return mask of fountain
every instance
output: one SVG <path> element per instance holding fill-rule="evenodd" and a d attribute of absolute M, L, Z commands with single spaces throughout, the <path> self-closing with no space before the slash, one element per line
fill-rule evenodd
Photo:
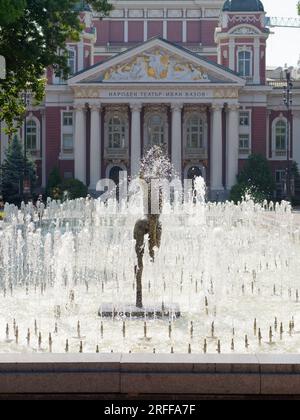
<path fill-rule="evenodd" d="M 182 195 L 174 188 L 172 201 L 162 201 L 159 216 L 152 220 L 145 211 L 145 200 L 141 189 L 130 189 L 126 199 L 82 199 L 64 202 L 48 201 L 41 211 L 30 204 L 18 208 L 12 205 L 5 205 L 5 217 L 0 226 L 0 353 L 79 353 L 179 353 L 296 353 L 300 347 L 300 335 L 297 330 L 300 323 L 299 304 L 300 234 L 298 214 L 292 213 L 289 203 L 258 205 L 249 197 L 239 204 L 205 202 L 205 187 L 203 178 L 194 180 L 193 189 L 184 190 Z M 146 220 L 148 230 L 141 237 L 143 242 L 137 244 L 134 232 L 139 220 Z M 141 317 L 135 316 L 140 303 Z"/>

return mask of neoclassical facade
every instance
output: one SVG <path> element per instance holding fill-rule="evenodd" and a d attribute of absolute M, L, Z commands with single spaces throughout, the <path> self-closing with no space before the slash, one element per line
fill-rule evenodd
<path fill-rule="evenodd" d="M 268 80 L 266 72 L 266 47 L 270 31 L 265 25 L 265 11 L 260 0 L 195 1 L 115 0 L 113 13 L 107 18 L 101 19 L 90 10 L 82 10 L 80 17 L 85 26 L 80 43 L 68 43 L 70 67 L 72 74 L 68 80 L 58 79 L 50 68 L 47 72 L 48 82 L 45 101 L 41 106 L 29 108 L 25 133 L 22 129 L 20 135 L 27 143 L 27 150 L 37 162 L 40 185 L 45 188 L 50 171 L 56 166 L 64 178 L 78 178 L 94 190 L 99 179 L 105 177 L 118 181 L 119 170 L 126 170 L 131 177 L 138 173 L 140 160 L 145 150 L 152 145 L 162 145 L 168 153 L 179 176 L 187 179 L 201 174 L 206 180 L 212 197 L 226 197 L 246 159 L 252 153 L 261 153 L 270 160 L 278 187 L 283 183 L 288 159 L 300 162 L 300 83 L 295 82 L 293 108 L 289 116 L 283 102 L 282 81 Z M 1 159 L 3 160 L 7 144 L 2 125 L 1 140 Z"/>

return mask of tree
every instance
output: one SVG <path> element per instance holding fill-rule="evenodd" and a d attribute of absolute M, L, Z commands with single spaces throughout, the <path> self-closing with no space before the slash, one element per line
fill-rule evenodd
<path fill-rule="evenodd" d="M 248 159 L 244 167 L 237 178 L 237 184 L 232 189 L 230 195 L 230 199 L 235 202 L 241 201 L 246 194 L 250 194 L 255 201 L 260 202 L 271 199 L 275 188 L 275 183 L 271 169 L 268 160 L 264 156 L 252 154 Z"/>
<path fill-rule="evenodd" d="M 18 19 L 23 15 L 26 3 L 26 1 L 24 0 L 0 0 L 0 26 L 2 26 L 6 24 L 10 24 L 14 22 Z"/>
<path fill-rule="evenodd" d="M 61 176 L 57 167 L 54 167 L 50 173 L 49 176 L 46 190 L 47 196 L 51 197 L 52 198 L 56 198 L 55 195 L 54 190 L 55 190 L 59 187 L 62 182 L 62 180 Z"/>
<path fill-rule="evenodd" d="M 8 148 L 6 152 L 6 157 L 1 168 L 2 170 L 2 192 L 5 201 L 17 204 L 20 204 L 20 198 L 22 195 L 22 188 L 24 177 L 30 181 L 31 193 L 33 189 L 36 181 L 36 172 L 34 162 L 27 157 L 25 161 L 22 145 L 17 136 L 14 136 L 13 140 L 9 144 Z"/>
<path fill-rule="evenodd" d="M 20 126 L 23 120 L 25 108 L 20 94 L 26 90 L 31 92 L 35 102 L 42 101 L 45 89 L 45 80 L 43 76 L 46 68 L 52 66 L 57 75 L 62 75 L 67 78 L 69 71 L 67 64 L 67 55 L 66 40 L 79 41 L 81 32 L 83 28 L 79 18 L 79 11 L 91 7 L 102 16 L 107 15 L 112 7 L 107 0 L 90 0 L 86 1 L 70 0 L 0 0 L 0 55 L 5 56 L 7 75 L 6 80 L 0 80 L 0 119 L 6 122 L 8 134 L 12 135 L 16 129 L 15 120 Z"/>

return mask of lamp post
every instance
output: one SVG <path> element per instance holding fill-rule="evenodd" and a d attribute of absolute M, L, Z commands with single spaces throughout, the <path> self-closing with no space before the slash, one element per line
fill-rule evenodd
<path fill-rule="evenodd" d="M 292 197 L 291 186 L 291 165 L 290 154 L 291 150 L 290 133 L 290 120 L 291 116 L 292 96 L 292 92 L 293 84 L 291 80 L 291 72 L 289 69 L 285 69 L 286 86 L 284 88 L 284 104 L 287 110 L 287 149 L 286 147 L 287 157 L 286 182 L 287 198 L 290 202 Z"/>

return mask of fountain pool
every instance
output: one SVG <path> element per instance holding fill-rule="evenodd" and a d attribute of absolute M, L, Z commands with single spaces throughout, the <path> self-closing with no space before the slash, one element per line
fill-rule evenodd
<path fill-rule="evenodd" d="M 98 316 L 99 308 L 110 305 L 121 313 L 129 305 L 135 303 L 135 278 L 133 269 L 135 262 L 135 245 L 132 232 L 139 213 L 132 203 L 119 204 L 112 200 L 105 205 L 99 200 L 90 199 L 58 203 L 49 201 L 46 207 L 41 205 L 36 211 L 30 204 L 19 209 L 7 205 L 5 209 L 6 219 L 0 226 L 0 353 L 66 352 L 109 353 L 300 353 L 300 222 L 300 217 L 292 213 L 289 204 L 261 206 L 248 199 L 238 206 L 229 203 L 219 204 L 198 202 L 193 204 L 165 208 L 161 217 L 163 228 L 162 245 L 153 264 L 146 251 L 143 281 L 144 304 L 151 306 L 178 305 L 182 316 L 176 318 L 175 313 L 164 319 L 136 319 L 119 315 L 112 320 Z"/>

